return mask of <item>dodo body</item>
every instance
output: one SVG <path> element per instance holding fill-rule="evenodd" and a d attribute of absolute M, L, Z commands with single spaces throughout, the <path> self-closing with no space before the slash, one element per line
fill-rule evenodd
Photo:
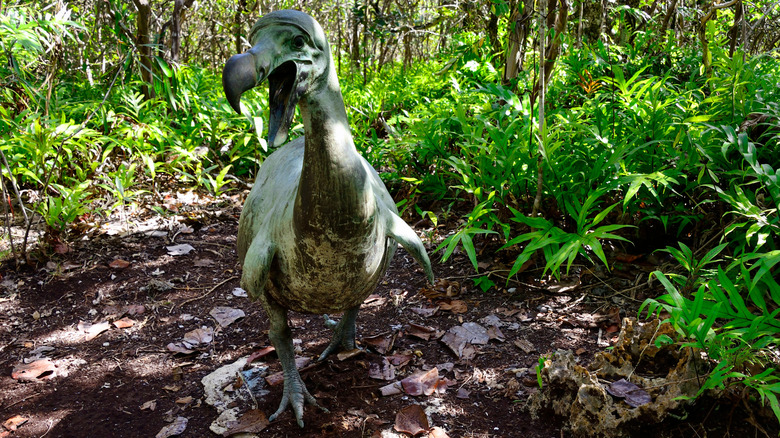
<path fill-rule="evenodd" d="M 433 278 L 428 256 L 418 236 L 399 216 L 393 200 L 376 172 L 356 150 L 350 131 L 343 99 L 325 35 L 318 23 L 304 12 L 285 10 L 270 13 L 259 19 L 250 33 L 251 50 L 229 59 L 223 72 L 223 85 L 228 102 L 239 113 L 241 94 L 268 79 L 269 85 L 269 121 L 268 143 L 277 147 L 285 142 L 295 109 L 299 104 L 305 135 L 281 147 L 265 160 L 243 209 L 239 224 L 238 249 L 243 268 L 242 285 L 251 297 L 261 302 L 270 320 L 269 336 L 277 351 L 285 376 L 283 397 L 279 409 L 269 418 L 274 419 L 290 405 L 299 423 L 302 427 L 303 403 L 317 404 L 306 388 L 295 366 L 291 332 L 287 322 L 287 310 L 311 313 L 345 312 L 335 329 L 333 339 L 319 359 L 340 348 L 355 348 L 355 321 L 360 304 L 372 292 L 383 275 L 399 242 L 423 267 L 429 280 Z"/>

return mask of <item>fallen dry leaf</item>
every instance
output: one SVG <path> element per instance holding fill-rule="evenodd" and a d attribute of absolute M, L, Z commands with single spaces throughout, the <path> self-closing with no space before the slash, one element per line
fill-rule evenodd
<path fill-rule="evenodd" d="M 382 357 L 380 362 L 371 362 L 369 365 L 369 377 L 374 379 L 387 381 L 395 379 L 395 368 L 390 363 L 386 357 Z"/>
<path fill-rule="evenodd" d="M 275 351 L 275 349 L 273 346 L 269 346 L 253 353 L 248 357 L 246 362 L 247 366 L 256 360 L 257 360 Z"/>
<path fill-rule="evenodd" d="M 115 326 L 120 329 L 128 328 L 133 326 L 135 322 L 131 319 L 127 317 L 125 317 L 121 319 L 113 322 L 114 326 Z"/>
<path fill-rule="evenodd" d="M 414 354 L 408 354 L 398 353 L 387 357 L 388 361 L 393 365 L 398 368 L 405 366 L 410 361 L 414 358 Z"/>
<path fill-rule="evenodd" d="M 6 429 L 10 431 L 16 431 L 18 427 L 24 424 L 28 421 L 28 418 L 18 415 L 15 416 L 10 418 L 4 422 L 2 426 Z"/>
<path fill-rule="evenodd" d="M 209 313 L 217 322 L 220 326 L 224 328 L 228 326 L 237 320 L 246 316 L 243 310 L 234 308 L 218 306 L 212 309 Z"/>
<path fill-rule="evenodd" d="M 412 323 L 410 323 L 407 332 L 408 335 L 416 337 L 427 341 L 432 337 L 438 337 L 435 329 L 430 327 L 420 325 Z"/>
<path fill-rule="evenodd" d="M 434 315 L 439 309 L 439 307 L 414 307 L 409 310 L 421 316 L 426 317 L 430 317 Z"/>
<path fill-rule="evenodd" d="M 109 263 L 109 267 L 116 269 L 123 269 L 129 267 L 131 263 L 128 261 L 121 259 L 116 259 Z"/>
<path fill-rule="evenodd" d="M 434 427 L 430 429 L 428 433 L 427 438 L 449 438 L 449 437 L 445 430 L 439 427 Z"/>
<path fill-rule="evenodd" d="M 524 353 L 529 354 L 535 351 L 537 351 L 536 350 L 534 346 L 530 341 L 523 339 L 518 339 L 514 341 L 514 344 L 524 352 Z"/>
<path fill-rule="evenodd" d="M 401 409 L 396 416 L 394 429 L 398 432 L 411 434 L 413 436 L 426 432 L 430 427 L 427 417 L 423 409 L 420 405 L 414 404 Z"/>
<path fill-rule="evenodd" d="M 172 436 L 179 435 L 185 431 L 187 426 L 188 420 L 187 418 L 179 416 L 180 417 L 176 417 L 172 423 L 162 428 L 157 434 L 155 438 L 168 438 Z"/>
<path fill-rule="evenodd" d="M 153 411 L 157 408 L 157 404 L 156 400 L 151 400 L 144 403 L 144 404 L 140 406 L 140 410 L 149 410 Z"/>
<path fill-rule="evenodd" d="M 652 400 L 651 396 L 645 391 L 635 384 L 624 379 L 620 379 L 606 387 L 607 392 L 618 398 L 624 398 L 629 405 L 633 407 L 637 407 L 651 402 Z"/>
<path fill-rule="evenodd" d="M 202 259 L 196 259 L 192 264 L 196 267 L 210 267 L 214 265 L 215 263 L 213 260 L 206 258 Z"/>
<path fill-rule="evenodd" d="M 183 338 L 183 341 L 190 346 L 197 346 L 203 344 L 209 344 L 213 340 L 213 336 L 214 332 L 212 328 L 201 327 L 203 328 L 196 329 L 186 333 Z"/>
<path fill-rule="evenodd" d="M 450 311 L 456 314 L 462 314 L 467 312 L 468 310 L 467 304 L 462 300 L 452 300 L 450 303 L 444 302 L 439 303 L 439 307 L 441 310 Z"/>
<path fill-rule="evenodd" d="M 188 244 L 184 243 L 184 244 L 175 245 L 166 247 L 169 255 L 174 256 L 186 255 L 195 249 L 195 248 Z"/>
<path fill-rule="evenodd" d="M 359 348 L 356 348 L 351 350 L 345 351 L 340 351 L 336 356 L 339 361 L 344 361 L 365 353 L 365 351 Z"/>
<path fill-rule="evenodd" d="M 250 434 L 259 433 L 269 425 L 269 422 L 263 412 L 257 409 L 253 409 L 245 413 L 236 421 L 229 422 L 227 425 L 227 430 L 223 433 L 223 437 L 231 436 L 240 433 L 245 433 Z"/>
<path fill-rule="evenodd" d="M 180 398 L 176 400 L 175 399 L 175 403 L 185 405 L 190 403 L 193 401 L 193 397 L 191 396 L 188 396 Z"/>
<path fill-rule="evenodd" d="M 441 341 L 446 345 L 460 358 L 464 358 L 468 359 L 472 354 L 473 347 L 467 350 L 470 344 L 477 344 L 484 345 L 490 340 L 487 329 L 478 324 L 471 322 L 467 322 L 460 326 L 455 326 L 448 330 L 446 334 L 442 337 Z"/>
<path fill-rule="evenodd" d="M 395 335 L 389 336 L 380 334 L 375 336 L 367 337 L 362 338 L 362 342 L 370 346 L 380 354 L 384 354 L 392 350 L 394 343 L 395 339 Z"/>
<path fill-rule="evenodd" d="M 106 321 L 94 324 L 82 321 L 79 321 L 78 326 L 78 330 L 85 333 L 85 338 L 88 342 L 93 339 L 102 333 L 110 329 L 110 324 Z"/>
<path fill-rule="evenodd" d="M 431 395 L 436 389 L 439 379 L 438 368 L 435 367 L 428 371 L 423 371 L 415 373 L 401 380 L 401 382 L 404 392 L 412 396 L 425 395 Z"/>
<path fill-rule="evenodd" d="M 174 353 L 178 353 L 182 354 L 187 355 L 194 353 L 196 351 L 186 347 L 181 343 L 169 343 L 166 347 L 168 350 Z"/>
<path fill-rule="evenodd" d="M 504 342 L 505 338 L 498 326 L 493 325 L 489 325 L 487 330 L 489 338 L 489 339 L 493 340 L 497 340 L 501 342 Z"/>
<path fill-rule="evenodd" d="M 44 358 L 28 364 L 20 364 L 13 368 L 11 375 L 13 379 L 23 381 L 35 381 L 49 379 L 55 376 L 56 367 L 50 359 Z"/>

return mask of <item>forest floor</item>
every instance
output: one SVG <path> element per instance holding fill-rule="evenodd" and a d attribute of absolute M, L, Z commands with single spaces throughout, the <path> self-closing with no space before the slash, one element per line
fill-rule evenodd
<path fill-rule="evenodd" d="M 508 285 L 498 276 L 510 261 L 490 257 L 496 248 L 481 248 L 480 274 L 476 274 L 464 254 L 457 254 L 443 264 L 433 255 L 436 284 L 427 286 L 422 270 L 400 249 L 378 289 L 365 302 L 358 318 L 358 341 L 365 351 L 304 364 L 302 374 L 310 391 L 330 413 L 307 405 L 304 415 L 305 429 L 299 429 L 290 410 L 266 426 L 261 417 L 275 412 L 281 397 L 278 360 L 269 347 L 268 323 L 262 307 L 242 296 L 235 244 L 242 194 L 215 200 L 187 192 L 166 198 L 165 207 L 170 217 L 137 213 L 128 220 L 101 225 L 33 269 L 16 271 L 6 264 L 0 272 L 0 418 L 0 437 L 163 437 L 179 430 L 182 437 L 216 436 L 209 428 L 223 409 L 230 408 L 263 436 L 338 437 L 411 436 L 395 431 L 432 428 L 422 436 L 479 437 L 573 437 L 566 419 L 547 409 L 531 409 L 531 399 L 540 391 L 535 368 L 541 355 L 569 349 L 583 366 L 616 343 L 624 317 L 636 317 L 639 303 L 660 293 L 644 285 L 655 266 L 642 257 L 608 273 L 596 268 L 574 267 L 575 275 L 557 282 L 538 280 L 541 270 L 530 269 Z M 712 401 L 705 398 L 656 423 L 644 422 L 604 434 L 665 437 L 777 436 L 776 422 L 740 399 Z M 253 353 L 256 358 L 248 365 L 265 389 L 252 400 L 239 379 L 224 383 L 217 390 L 234 399 L 218 409 L 210 405 L 202 378 Z M 319 315 L 289 314 L 298 356 L 315 359 L 328 343 L 330 334 Z M 483 293 L 473 279 L 490 272 L 497 286 Z M 383 395 L 380 388 L 406 378 L 396 395 Z M 120 232 L 127 223 L 134 225 L 130 234 Z M 419 405 L 427 415 L 421 416 L 411 405 Z"/>

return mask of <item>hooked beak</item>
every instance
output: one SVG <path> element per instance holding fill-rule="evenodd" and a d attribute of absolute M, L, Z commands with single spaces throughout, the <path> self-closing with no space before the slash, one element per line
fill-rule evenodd
<path fill-rule="evenodd" d="M 240 97 L 246 91 L 253 88 L 268 78 L 269 84 L 269 113 L 268 144 L 272 146 L 279 146 L 286 141 L 298 100 L 305 90 L 305 86 L 301 82 L 308 75 L 303 73 L 295 61 L 287 61 L 272 67 L 270 62 L 263 62 L 263 53 L 256 53 L 254 48 L 247 52 L 232 56 L 227 62 L 223 70 L 223 88 L 227 99 L 232 108 L 240 115 Z"/>

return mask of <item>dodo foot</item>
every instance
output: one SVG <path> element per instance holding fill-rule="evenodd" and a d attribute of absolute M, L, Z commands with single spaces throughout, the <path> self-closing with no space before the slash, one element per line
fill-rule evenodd
<path fill-rule="evenodd" d="M 281 402 L 277 411 L 269 417 L 269 421 L 273 421 L 290 406 L 291 406 L 298 425 L 303 429 L 304 425 L 303 418 L 304 402 L 317 407 L 326 413 L 330 412 L 318 403 L 315 398 L 308 391 L 299 375 L 285 378 L 283 396 Z"/>
<path fill-rule="evenodd" d="M 319 357 L 317 361 L 322 361 L 329 355 L 340 350 L 349 351 L 356 349 L 355 336 L 355 321 L 357 313 L 356 309 L 347 311 L 339 322 L 334 321 L 328 315 L 324 315 L 325 325 L 334 331 L 332 340 L 328 346 Z"/>

